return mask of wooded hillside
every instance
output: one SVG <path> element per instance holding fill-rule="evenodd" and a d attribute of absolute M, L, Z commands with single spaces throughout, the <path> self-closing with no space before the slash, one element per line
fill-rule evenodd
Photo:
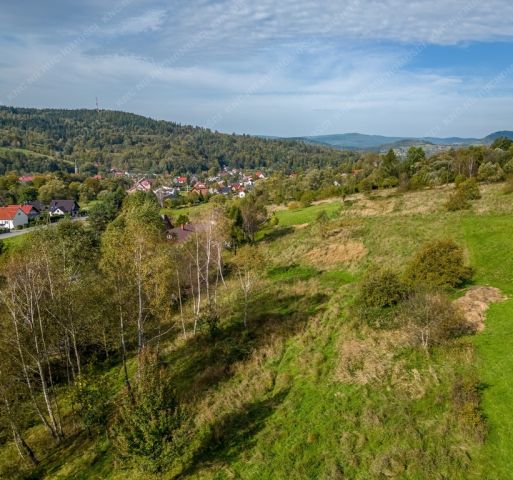
<path fill-rule="evenodd" d="M 13 170 L 28 173 L 72 169 L 76 159 L 82 171 L 94 171 L 98 166 L 105 169 L 116 167 L 130 170 L 159 173 L 194 173 L 226 166 L 249 169 L 264 167 L 289 170 L 295 170 L 310 166 L 336 166 L 351 158 L 354 154 L 338 151 L 327 147 L 308 145 L 299 141 L 262 139 L 245 135 L 225 134 L 198 127 L 186 126 L 172 122 L 155 120 L 129 113 L 115 111 L 38 109 L 0 107 L 0 174 Z"/>

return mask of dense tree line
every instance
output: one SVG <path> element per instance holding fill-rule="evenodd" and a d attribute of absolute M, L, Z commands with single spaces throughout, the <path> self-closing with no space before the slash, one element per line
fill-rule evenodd
<path fill-rule="evenodd" d="M 281 172 L 274 173 L 264 184 L 257 186 L 269 203 L 288 204 L 307 207 L 312 201 L 337 196 L 344 196 L 356 193 L 369 193 L 378 189 L 397 187 L 403 191 L 434 187 L 454 183 L 459 185 L 470 179 L 474 182 L 500 182 L 513 175 L 513 142 L 505 138 L 499 138 L 490 146 L 474 146 L 457 149 L 451 149 L 427 158 L 422 148 L 412 146 L 404 159 L 400 157 L 391 149 L 386 154 L 364 153 L 354 160 L 345 162 L 335 167 L 318 168 L 312 167 L 297 175 L 288 175 Z M 472 200 L 472 195 L 465 199 Z"/>

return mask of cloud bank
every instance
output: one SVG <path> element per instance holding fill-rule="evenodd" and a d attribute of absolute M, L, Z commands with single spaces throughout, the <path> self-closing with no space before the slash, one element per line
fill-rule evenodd
<path fill-rule="evenodd" d="M 61 0 L 45 1 L 25 0 L 1 7 L 0 20 L 6 27 L 0 37 L 3 54 L 0 63 L 0 102 L 7 104 L 64 107 L 93 107 L 96 95 L 105 108 L 115 108 L 222 130 L 259 134 L 292 135 L 354 131 L 401 135 L 420 135 L 434 131 L 441 135 L 482 135 L 496 129 L 512 128 L 509 112 L 513 108 L 511 58 L 498 54 L 500 46 L 513 44 L 513 3 L 499 0 L 489 2 L 373 0 L 324 1 L 302 0 L 296 1 L 202 0 L 180 1 L 122 0 L 108 5 L 98 0 L 84 0 L 70 4 Z"/>

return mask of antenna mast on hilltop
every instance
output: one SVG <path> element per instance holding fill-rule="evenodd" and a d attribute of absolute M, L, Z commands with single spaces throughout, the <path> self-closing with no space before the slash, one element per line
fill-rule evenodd
<path fill-rule="evenodd" d="M 96 97 L 96 110 L 98 114 L 99 112 L 99 106 L 98 97 Z"/>

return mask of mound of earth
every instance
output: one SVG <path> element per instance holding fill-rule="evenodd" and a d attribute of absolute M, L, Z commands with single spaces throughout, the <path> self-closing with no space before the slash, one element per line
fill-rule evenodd
<path fill-rule="evenodd" d="M 479 332 L 483 330 L 485 326 L 484 322 L 486 314 L 490 304 L 503 301 L 505 298 L 500 290 L 496 288 L 487 286 L 476 286 L 469 289 L 464 296 L 454 301 L 454 303 L 460 310 L 471 327 L 474 331 Z"/>
<path fill-rule="evenodd" d="M 330 244 L 321 246 L 310 251 L 305 255 L 306 261 L 315 266 L 322 267 L 338 264 L 352 264 L 362 259 L 366 254 L 366 249 L 362 242 L 349 240 L 343 243 Z"/>

